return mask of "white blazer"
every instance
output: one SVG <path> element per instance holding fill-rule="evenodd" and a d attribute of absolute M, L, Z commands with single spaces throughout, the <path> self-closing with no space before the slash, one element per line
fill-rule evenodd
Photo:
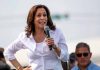
<path fill-rule="evenodd" d="M 9 59 L 10 60 L 16 59 L 15 58 L 14 54 L 19 50 L 22 49 L 27 49 L 29 50 L 29 54 L 28 56 L 31 67 L 32 65 L 32 70 L 64 70 L 62 69 L 61 60 L 65 62 L 67 61 L 69 56 L 68 55 L 68 49 L 66 43 L 65 38 L 62 33 L 59 29 L 54 30 L 56 31 L 50 30 L 50 37 L 55 39 L 54 40 L 54 41 L 57 46 L 58 47 L 62 50 L 61 51 L 60 57 L 58 56 L 57 55 L 53 49 L 51 50 L 52 51 L 48 50 L 47 46 L 48 47 L 45 42 L 41 43 L 40 44 L 40 45 L 37 44 L 34 39 L 32 35 L 31 34 L 29 38 L 28 38 L 25 33 L 26 32 L 22 32 L 17 39 L 13 42 L 5 49 L 4 53 L 5 57 Z M 38 46 L 39 48 L 36 47 Z"/>

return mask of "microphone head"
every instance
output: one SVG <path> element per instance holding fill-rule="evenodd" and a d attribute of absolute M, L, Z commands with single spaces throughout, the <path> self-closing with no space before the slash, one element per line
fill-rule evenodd
<path fill-rule="evenodd" d="M 49 26 L 45 26 L 44 29 L 46 31 L 50 31 L 50 30 Z"/>
<path fill-rule="evenodd" d="M 50 37 L 49 30 L 50 32 L 50 30 L 49 26 L 45 26 L 44 29 L 44 33 L 48 36 L 46 37 Z"/>

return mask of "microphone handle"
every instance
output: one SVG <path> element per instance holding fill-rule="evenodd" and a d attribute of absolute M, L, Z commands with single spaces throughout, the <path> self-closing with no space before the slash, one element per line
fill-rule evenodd
<path fill-rule="evenodd" d="M 49 45 L 49 50 L 52 50 L 52 45 Z"/>
<path fill-rule="evenodd" d="M 50 38 L 49 30 L 47 30 L 47 37 Z M 49 50 L 52 50 L 52 45 L 49 45 Z"/>

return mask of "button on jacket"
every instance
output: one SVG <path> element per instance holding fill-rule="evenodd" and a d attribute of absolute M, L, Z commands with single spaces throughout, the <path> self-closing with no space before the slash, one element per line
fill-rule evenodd
<path fill-rule="evenodd" d="M 45 39 L 44 41 L 40 43 L 36 43 L 33 36 L 31 34 L 29 38 L 26 36 L 25 32 L 22 32 L 17 39 L 8 46 L 4 52 L 5 57 L 9 59 L 10 60 L 16 59 L 15 58 L 14 54 L 19 50 L 22 49 L 27 49 L 29 50 L 29 54 L 28 56 L 29 62 L 32 68 L 32 70 L 64 70 L 62 69 L 61 60 L 65 62 L 68 60 L 68 49 L 66 43 L 65 38 L 62 33 L 59 29 L 54 30 L 56 31 L 51 30 L 49 31 L 50 33 L 50 37 L 53 38 L 56 45 L 58 47 L 62 50 L 61 51 L 60 57 L 58 56 L 54 50 L 55 49 L 49 50 L 49 48 L 45 42 Z"/>

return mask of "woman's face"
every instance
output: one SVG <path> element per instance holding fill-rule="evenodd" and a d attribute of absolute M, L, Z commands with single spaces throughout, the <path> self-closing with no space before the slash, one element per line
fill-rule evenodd
<path fill-rule="evenodd" d="M 44 27 L 47 23 L 47 14 L 45 9 L 43 8 L 38 8 L 36 13 L 34 22 L 35 26 L 35 29 L 44 29 Z"/>

